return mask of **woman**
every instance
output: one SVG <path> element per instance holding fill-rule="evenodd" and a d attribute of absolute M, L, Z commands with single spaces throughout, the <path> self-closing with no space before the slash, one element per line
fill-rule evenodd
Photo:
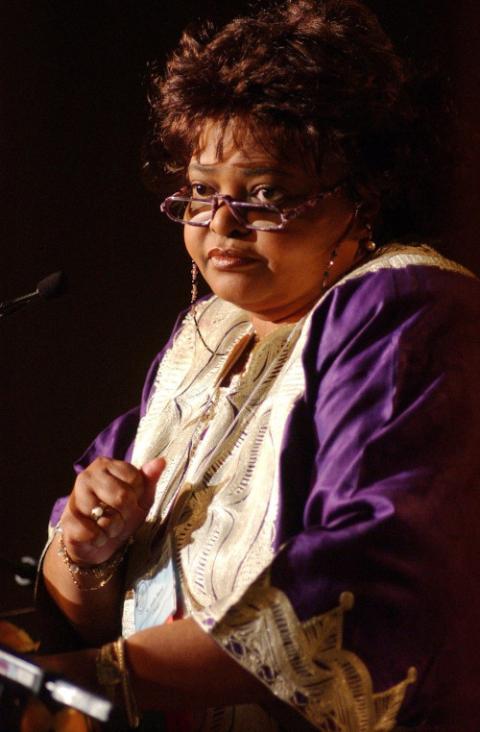
<path fill-rule="evenodd" d="M 185 245 L 193 261 L 192 296 L 195 301 L 197 269 L 214 292 L 179 318 L 173 335 L 148 374 L 141 407 L 116 421 L 100 435 L 77 465 L 79 474 L 67 503 L 56 510 L 57 527 L 42 564 L 46 589 L 75 632 L 82 650 L 45 657 L 44 664 L 89 685 L 116 688 L 132 726 L 144 710 L 164 710 L 172 730 L 188 723 L 190 729 L 215 730 L 300 729 L 309 724 L 320 730 L 389 730 L 398 725 L 425 730 L 478 730 L 480 715 L 476 704 L 479 591 L 468 579 L 478 564 L 477 505 L 479 398 L 475 383 L 480 361 L 478 280 L 425 245 L 388 244 L 394 225 L 402 236 L 414 227 L 415 139 L 410 136 L 417 123 L 408 96 L 405 70 L 372 14 L 355 0 L 296 0 L 233 22 L 216 34 L 210 29 L 184 36 L 154 94 L 155 134 L 170 171 L 181 177 L 180 190 L 163 203 L 164 213 L 184 227 Z M 373 243 L 373 228 L 383 246 Z"/>

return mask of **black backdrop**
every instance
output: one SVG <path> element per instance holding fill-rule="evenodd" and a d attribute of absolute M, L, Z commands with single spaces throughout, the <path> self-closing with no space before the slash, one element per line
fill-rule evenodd
<path fill-rule="evenodd" d="M 53 498 L 69 490 L 72 482 L 71 463 L 95 434 L 117 414 L 136 403 L 147 366 L 169 333 L 177 311 L 189 301 L 188 262 L 181 245 L 180 232 L 160 218 L 157 199 L 142 186 L 139 170 L 139 152 L 147 118 L 144 78 L 147 60 L 164 57 L 188 21 L 199 16 L 224 20 L 242 11 L 248 3 L 238 1 L 231 5 L 214 1 L 110 0 L 21 0 L 2 4 L 0 25 L 1 131 L 1 261 L 0 300 L 29 291 L 42 276 L 61 268 L 68 274 L 69 291 L 61 300 L 42 303 L 0 322 L 1 413 L 0 418 L 0 555 L 16 558 L 24 554 L 39 555 Z M 457 176 L 447 251 L 479 272 L 480 266 L 476 234 L 480 221 L 477 201 L 479 152 L 478 115 L 474 104 L 480 81 L 479 32 L 476 0 L 370 0 L 402 52 L 422 63 L 433 58 L 453 80 L 455 99 L 463 123 L 462 142 L 469 156 Z M 0 611 L 30 602 L 30 591 L 16 587 L 10 577 L 0 568 Z"/>

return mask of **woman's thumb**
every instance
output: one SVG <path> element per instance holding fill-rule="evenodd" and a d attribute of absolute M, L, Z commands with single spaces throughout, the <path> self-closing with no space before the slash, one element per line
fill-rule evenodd
<path fill-rule="evenodd" d="M 144 491 L 139 502 L 139 503 L 143 509 L 148 510 L 152 504 L 154 499 L 156 486 L 158 480 L 166 464 L 165 459 L 160 457 L 161 458 L 155 458 L 144 464 L 140 469 L 140 471 L 144 477 Z"/>

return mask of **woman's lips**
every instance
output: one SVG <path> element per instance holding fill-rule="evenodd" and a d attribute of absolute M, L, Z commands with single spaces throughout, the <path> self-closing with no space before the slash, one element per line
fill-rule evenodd
<path fill-rule="evenodd" d="M 247 255 L 239 251 L 228 249 L 220 249 L 216 248 L 208 252 L 208 260 L 218 269 L 225 270 L 241 268 L 257 263 L 259 259 Z"/>

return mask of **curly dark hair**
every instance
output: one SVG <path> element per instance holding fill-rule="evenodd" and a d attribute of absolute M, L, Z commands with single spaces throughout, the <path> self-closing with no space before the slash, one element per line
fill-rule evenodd
<path fill-rule="evenodd" d="M 326 150 L 340 154 L 346 163 L 353 197 L 360 198 L 367 192 L 380 203 L 381 214 L 375 226 L 375 235 L 381 240 L 408 235 L 416 236 L 428 234 L 432 221 L 427 200 L 432 188 L 420 171 L 432 166 L 431 152 L 426 143 L 430 135 L 422 133 L 418 114 L 411 100 L 410 75 L 372 12 L 357 0 L 288 0 L 263 9 L 251 16 L 235 19 L 218 32 L 208 23 L 184 33 L 163 74 L 154 69 L 151 77 L 152 135 L 148 148 L 151 166 L 160 161 L 166 171 L 183 173 L 197 145 L 206 120 L 216 121 L 225 130 L 231 119 L 235 120 L 236 143 L 240 146 L 246 131 L 272 154 L 285 158 L 292 149 L 296 158 L 312 161 L 320 173 Z"/>

